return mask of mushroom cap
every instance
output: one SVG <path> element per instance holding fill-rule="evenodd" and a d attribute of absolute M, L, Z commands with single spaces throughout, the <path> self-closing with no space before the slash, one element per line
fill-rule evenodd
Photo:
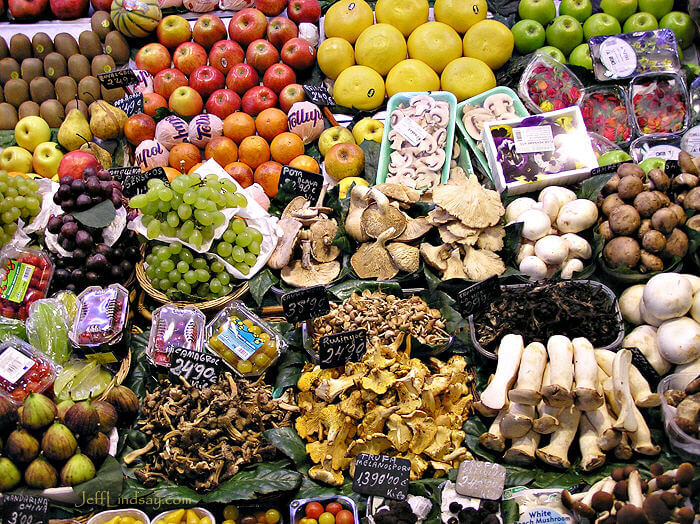
<path fill-rule="evenodd" d="M 394 233 L 391 227 L 387 231 L 383 232 L 375 242 L 367 243 L 362 244 L 358 250 L 352 256 L 350 260 L 351 266 L 359 278 L 376 278 L 379 280 L 386 280 L 394 277 L 398 273 L 398 269 L 394 264 L 384 244 Z"/>
<path fill-rule="evenodd" d="M 481 117 L 489 120 L 493 120 L 493 114 L 487 109 L 483 107 L 476 107 L 465 112 L 462 118 L 465 128 L 470 137 L 475 140 L 481 140 L 482 130 L 477 127 L 474 122 L 475 117 Z"/>
<path fill-rule="evenodd" d="M 403 243 L 396 242 L 389 244 L 386 248 L 395 266 L 400 270 L 409 273 L 413 273 L 419 270 L 420 258 L 419 248 Z"/>
<path fill-rule="evenodd" d="M 427 217 L 420 217 L 416 218 L 409 218 L 407 222 L 406 228 L 402 234 L 395 238 L 395 240 L 403 242 L 412 241 L 422 237 L 432 229 L 433 225 L 428 221 Z"/>
<path fill-rule="evenodd" d="M 535 206 L 537 202 L 533 199 L 529 197 L 519 197 L 511 202 L 506 208 L 505 217 L 506 223 L 515 222 L 521 214 Z"/>
<path fill-rule="evenodd" d="M 668 320 L 662 324 L 657 331 L 657 340 L 661 356 L 666 360 L 674 364 L 684 364 L 700 358 L 700 325 L 694 320 L 688 317 L 682 317 Z"/>
<path fill-rule="evenodd" d="M 632 324 L 639 325 L 643 323 L 640 311 L 640 303 L 642 299 L 643 293 L 646 286 L 643 284 L 639 284 L 630 287 L 624 290 L 619 299 L 619 305 L 623 318 Z"/>
<path fill-rule="evenodd" d="M 661 320 L 667 320 L 685 315 L 690 309 L 692 305 L 693 295 L 693 290 L 690 281 L 681 275 L 676 273 L 664 273 L 653 276 L 648 282 L 643 292 L 643 298 L 645 309 L 655 317 Z"/>
<path fill-rule="evenodd" d="M 408 221 L 405 214 L 396 208 L 390 205 L 381 210 L 377 204 L 372 204 L 363 211 L 361 219 L 361 227 L 363 232 L 372 238 L 377 238 L 391 227 L 394 231 L 389 239 L 395 238 L 402 234 L 406 227 Z"/>
<path fill-rule="evenodd" d="M 557 229 L 563 233 L 578 233 L 587 229 L 594 225 L 598 217 L 598 211 L 595 203 L 586 199 L 579 199 L 567 202 L 560 208 L 557 218 L 556 225 Z"/>
<path fill-rule="evenodd" d="M 283 211 L 280 220 L 289 219 L 294 218 L 294 213 L 299 211 L 309 203 L 303 196 L 296 196 L 289 202 Z"/>
<path fill-rule="evenodd" d="M 569 245 L 567 241 L 561 237 L 556 235 L 548 235 L 536 241 L 535 248 L 535 255 L 548 265 L 557 265 L 563 263 L 567 258 L 569 254 Z"/>
<path fill-rule="evenodd" d="M 281 269 L 281 279 L 287 284 L 294 287 L 308 287 L 318 285 L 326 285 L 333 281 L 340 273 L 340 263 L 336 261 L 318 264 L 312 263 L 309 269 L 303 267 L 301 260 L 294 260 L 292 263 Z"/>
<path fill-rule="evenodd" d="M 527 275 L 534 280 L 542 280 L 546 277 L 547 271 L 547 266 L 541 259 L 533 255 L 532 256 L 528 256 L 523 259 L 519 266 L 519 270 Z"/>
<path fill-rule="evenodd" d="M 420 243 L 420 254 L 428 265 L 440 271 L 445 271 L 447 267 L 447 260 L 449 257 L 449 248 L 447 243 L 440 246 L 433 246 L 426 242 Z"/>
<path fill-rule="evenodd" d="M 319 262 L 330 262 L 336 259 L 340 253 L 340 249 L 332 244 L 334 238 L 338 227 L 334 220 L 324 219 L 315 222 L 310 226 L 311 240 L 311 252 L 314 259 Z"/>
<path fill-rule="evenodd" d="M 536 209 L 530 209 L 520 214 L 517 220 L 523 223 L 522 236 L 529 240 L 536 241 L 548 234 L 552 225 L 550 218 L 544 211 Z"/>
<path fill-rule="evenodd" d="M 432 194 L 433 202 L 460 220 L 467 226 L 473 228 L 483 228 L 496 225 L 505 213 L 499 194 L 495 191 L 486 189 L 480 184 L 476 176 L 471 176 L 462 184 L 451 184 L 439 185 L 434 188 Z"/>
<path fill-rule="evenodd" d="M 375 185 L 374 188 L 380 191 L 389 198 L 404 203 L 411 204 L 417 202 L 420 198 L 420 192 L 412 188 L 400 184 L 386 183 Z"/>
<path fill-rule="evenodd" d="M 485 249 L 476 249 L 469 246 L 465 246 L 465 256 L 463 262 L 465 272 L 469 280 L 477 281 L 481 281 L 493 276 L 499 276 L 505 272 L 505 265 L 501 258 L 493 252 Z"/>

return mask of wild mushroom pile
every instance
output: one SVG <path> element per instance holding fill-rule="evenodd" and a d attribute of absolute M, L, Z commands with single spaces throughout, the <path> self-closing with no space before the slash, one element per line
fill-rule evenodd
<path fill-rule="evenodd" d="M 481 106 L 464 105 L 463 110 L 462 121 L 466 130 L 469 135 L 476 143 L 478 148 L 483 151 L 482 134 L 484 123 L 501 120 L 508 120 L 518 118 L 515 112 L 514 101 L 512 97 L 505 93 L 496 93 L 486 98 Z"/>
<path fill-rule="evenodd" d="M 298 196 L 291 200 L 284 210 L 278 225 L 284 233 L 267 263 L 271 269 L 281 269 L 281 278 L 287 284 L 294 287 L 305 287 L 328 284 L 339 275 L 341 267 L 337 260 L 341 250 L 333 242 L 338 227 L 336 220 L 329 217 L 333 210 L 322 205 L 326 192 L 325 185 L 317 202 L 314 206 L 302 196 Z"/>
<path fill-rule="evenodd" d="M 664 392 L 664 399 L 675 411 L 673 419 L 677 426 L 685 433 L 689 436 L 696 439 L 700 439 L 700 374 L 682 390 L 668 390 Z"/>
<path fill-rule="evenodd" d="M 411 461 L 410 479 L 417 480 L 430 471 L 434 476 L 445 476 L 463 460 L 473 458 L 463 445 L 465 434 L 461 429 L 468 415 L 472 399 L 468 384 L 474 379 L 466 370 L 466 362 L 462 356 L 453 356 L 446 363 L 432 357 L 427 365 L 420 360 L 409 357 L 409 349 L 398 351 L 403 339 L 401 335 L 393 345 L 371 344 L 360 362 L 346 364 L 344 368 L 326 369 L 307 364 L 298 382 L 297 402 L 302 413 L 295 423 L 298 434 L 307 441 L 306 451 L 315 465 L 310 468 L 309 477 L 338 487 L 344 483 L 343 471 L 354 471 L 354 458 L 361 453 L 397 456 Z"/>
<path fill-rule="evenodd" d="M 484 416 L 496 416 L 488 431 L 478 438 L 481 445 L 494 451 L 504 452 L 505 463 L 523 466 L 532 464 L 536 457 L 550 466 L 565 469 L 571 467 L 567 452 L 577 436 L 582 458 L 580 466 L 583 471 L 590 471 L 602 466 L 606 460 L 605 452 L 613 451 L 616 458 L 627 460 L 636 452 L 643 455 L 658 455 L 660 448 L 652 443 L 650 431 L 639 409 L 661 405 L 659 395 L 652 392 L 648 383 L 636 367 L 631 364 L 632 353 L 628 350 L 612 351 L 598 350 L 585 338 L 570 339 L 558 335 L 550 337 L 546 347 L 537 341 L 524 346 L 522 336 L 509 334 L 501 339 L 496 372 L 475 406 Z M 542 435 L 550 435 L 548 444 L 540 447 Z M 506 439 L 511 439 L 511 446 L 506 450 Z"/>
<path fill-rule="evenodd" d="M 400 105 L 390 115 L 391 130 L 388 136 L 392 151 L 388 168 L 387 182 L 403 185 L 418 190 L 430 189 L 440 183 L 441 173 L 446 160 L 445 146 L 447 138 L 447 127 L 449 123 L 449 103 L 437 100 L 427 94 L 412 97 L 407 106 Z"/>
<path fill-rule="evenodd" d="M 475 177 L 452 177 L 448 183 L 435 187 L 432 192 L 432 198 L 435 208 L 429 212 L 427 219 L 429 224 L 436 226 L 443 244 L 438 247 L 424 241 L 420 246 L 420 253 L 426 263 L 441 274 L 443 280 L 457 278 L 475 281 L 480 281 L 495 275 L 501 275 L 505 270 L 505 265 L 502 260 L 496 253 L 503 249 L 505 233 L 501 220 L 505 212 L 498 193 L 484 188 Z"/>
<path fill-rule="evenodd" d="M 265 441 L 261 433 L 268 429 L 291 426 L 292 414 L 298 411 L 290 391 L 276 399 L 272 399 L 272 388 L 259 379 L 254 382 L 235 378 L 226 372 L 215 385 L 201 390 L 185 384 L 175 384 L 165 381 L 146 395 L 142 403 L 138 428 L 150 439 L 147 445 L 126 455 L 123 462 L 128 465 L 140 459 L 145 463 L 135 471 L 137 479 L 144 485 L 150 487 L 163 480 L 190 487 L 199 492 L 210 491 L 234 475 L 244 466 L 273 459 L 276 455 L 276 448 Z"/>
<path fill-rule="evenodd" d="M 643 480 L 638 469 L 631 465 L 614 469 L 610 475 L 593 484 L 588 491 L 572 495 L 569 491 L 563 490 L 561 494 L 563 504 L 580 517 L 597 524 L 641 524 L 675 522 L 683 524 L 692 524 L 696 518 L 692 505 L 692 490 L 691 483 L 695 473 L 694 466 L 689 463 L 681 463 L 678 468 L 666 472 L 661 464 L 655 463 L 650 468 L 653 478 L 648 480 Z"/>

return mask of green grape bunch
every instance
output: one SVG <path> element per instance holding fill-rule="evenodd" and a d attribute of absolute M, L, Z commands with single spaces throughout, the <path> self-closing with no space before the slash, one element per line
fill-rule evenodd
<path fill-rule="evenodd" d="M 144 194 L 136 195 L 130 199 L 129 206 L 142 212 L 142 223 L 146 228 L 146 237 L 151 240 L 161 236 L 175 238 L 194 245 L 198 250 L 203 243 L 211 241 L 214 236 L 214 230 L 225 223 L 226 218 L 222 210 L 247 206 L 247 201 L 244 195 L 237 191 L 237 187 L 232 179 L 220 178 L 212 173 L 203 178 L 197 174 L 180 174 L 169 183 L 159 179 L 150 179 L 147 184 L 148 191 Z"/>
<path fill-rule="evenodd" d="M 244 275 L 248 275 L 251 269 L 255 264 L 260 253 L 263 236 L 261 232 L 253 227 L 247 226 L 244 219 L 239 217 L 233 217 L 227 228 L 223 233 L 221 239 L 214 245 L 213 250 L 228 263 L 233 266 Z"/>
<path fill-rule="evenodd" d="M 41 211 L 41 196 L 38 192 L 40 186 L 37 180 L 27 178 L 20 176 L 11 176 L 4 170 L 0 170 L 0 246 L 8 242 L 18 229 L 18 220 L 21 219 L 26 225 Z"/>

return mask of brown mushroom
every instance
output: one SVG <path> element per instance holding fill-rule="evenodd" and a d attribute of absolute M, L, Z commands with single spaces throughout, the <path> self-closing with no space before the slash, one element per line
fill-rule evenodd
<path fill-rule="evenodd" d="M 654 190 L 653 193 L 661 203 L 661 207 L 667 207 L 671 205 L 671 203 L 670 199 L 666 194 L 661 192 L 662 191 Z"/>
<path fill-rule="evenodd" d="M 688 220 L 686 224 L 688 228 L 692 229 L 696 231 L 700 231 L 700 214 L 698 214 L 688 219 Z"/>
<path fill-rule="evenodd" d="M 678 158 L 678 162 L 680 167 L 683 172 L 692 174 L 700 177 L 700 172 L 697 167 L 693 161 L 693 157 L 689 153 L 685 151 L 680 151 Z"/>
<path fill-rule="evenodd" d="M 427 217 L 419 217 L 417 218 L 409 218 L 406 225 L 406 228 L 403 233 L 394 239 L 394 240 L 402 242 L 407 242 L 415 240 L 424 236 L 432 229 L 433 225 L 428 221 Z"/>
<path fill-rule="evenodd" d="M 420 254 L 429 266 L 440 271 L 445 271 L 447 268 L 447 260 L 450 256 L 450 252 L 448 244 L 443 244 L 440 246 L 433 246 L 428 243 L 424 242 L 420 244 Z"/>
<path fill-rule="evenodd" d="M 672 181 L 672 188 L 677 191 L 686 191 L 691 189 L 697 186 L 700 179 L 698 175 L 686 172 L 676 176 Z"/>
<path fill-rule="evenodd" d="M 649 230 L 643 235 L 642 240 L 642 247 L 646 250 L 653 253 L 657 253 L 662 252 L 665 247 L 666 243 L 666 237 L 660 231 L 654 230 Z"/>
<path fill-rule="evenodd" d="M 674 203 L 667 208 L 674 212 L 678 220 L 678 225 L 683 225 L 686 221 L 686 215 L 685 211 L 681 205 Z"/>
<path fill-rule="evenodd" d="M 626 266 L 630 268 L 635 268 L 639 262 L 641 252 L 638 242 L 632 238 L 625 236 L 620 236 L 613 239 L 606 244 L 603 251 L 603 255 L 608 265 L 613 268 L 618 268 L 622 266 Z"/>
<path fill-rule="evenodd" d="M 641 179 L 634 175 L 627 175 L 620 180 L 618 187 L 618 195 L 624 200 L 632 199 L 643 190 L 643 183 Z"/>
<path fill-rule="evenodd" d="M 340 253 L 340 249 L 336 246 L 332 245 L 338 226 L 334 220 L 326 219 L 315 221 L 310 227 L 311 241 L 311 252 L 314 259 L 320 263 L 330 262 L 336 259 Z"/>
<path fill-rule="evenodd" d="M 601 210 L 605 216 L 609 217 L 613 210 L 626 204 L 622 199 L 616 192 L 607 196 L 602 202 L 601 206 Z"/>
<path fill-rule="evenodd" d="M 395 266 L 400 270 L 410 274 L 419 270 L 420 260 L 419 248 L 403 243 L 395 242 L 388 245 L 386 248 Z"/>
<path fill-rule="evenodd" d="M 639 228 L 641 221 L 640 216 L 635 207 L 628 205 L 623 205 L 615 208 L 609 215 L 609 222 L 611 230 L 618 235 L 632 235 Z"/>
<path fill-rule="evenodd" d="M 289 264 L 296 244 L 298 235 L 302 227 L 301 223 L 295 219 L 287 218 L 279 221 L 277 225 L 282 230 L 283 234 L 282 238 L 278 242 L 274 250 L 267 263 L 268 266 L 273 269 L 281 269 Z"/>
<path fill-rule="evenodd" d="M 603 221 L 599 226 L 599 233 L 603 238 L 605 240 L 610 240 L 614 237 L 614 233 L 612 231 L 610 227 L 609 221 Z"/>
<path fill-rule="evenodd" d="M 318 264 L 312 261 L 312 244 L 310 231 L 299 232 L 302 250 L 302 256 L 301 260 L 295 260 L 290 264 L 282 268 L 281 273 L 281 277 L 284 282 L 291 286 L 298 287 L 307 287 L 317 285 L 327 285 L 340 274 L 340 263 L 336 261 Z"/>
<path fill-rule="evenodd" d="M 664 267 L 663 261 L 657 256 L 644 250 L 641 250 L 640 257 L 640 271 L 644 273 L 649 272 L 662 271 Z"/>
<path fill-rule="evenodd" d="M 677 257 L 682 258 L 687 254 L 688 248 L 688 238 L 686 234 L 676 227 L 666 239 L 666 246 L 661 256 L 668 258 Z"/>
<path fill-rule="evenodd" d="M 655 193 L 651 191 L 643 191 L 635 197 L 633 204 L 634 206 L 642 217 L 650 217 L 656 211 L 662 207 L 660 201 Z"/>
<path fill-rule="evenodd" d="M 653 188 L 662 192 L 666 192 L 670 186 L 670 180 L 668 176 L 661 170 L 656 168 L 651 170 L 650 170 L 647 176 L 653 185 Z"/>
<path fill-rule="evenodd" d="M 688 192 L 685 197 L 683 204 L 684 208 L 688 210 L 700 210 L 700 187 L 695 187 Z"/>
<path fill-rule="evenodd" d="M 395 231 L 393 227 L 389 227 L 386 231 L 382 232 L 374 242 L 362 244 L 350 260 L 350 264 L 360 279 L 371 278 L 376 278 L 379 280 L 386 280 L 394 277 L 398 272 L 385 246 L 386 242 L 395 235 Z"/>
<path fill-rule="evenodd" d="M 616 172 L 602 188 L 602 194 L 608 195 L 612 193 L 617 192 L 619 184 L 621 180 L 620 176 Z"/>
<path fill-rule="evenodd" d="M 674 211 L 668 208 L 663 208 L 656 211 L 651 218 L 651 224 L 654 229 L 666 235 L 670 234 L 672 230 L 678 225 L 678 219 Z"/>
<path fill-rule="evenodd" d="M 375 190 L 371 190 L 370 195 L 375 202 L 369 205 L 362 213 L 360 224 L 363 233 L 372 238 L 377 238 L 383 233 L 391 228 L 393 231 L 391 236 L 387 240 L 397 237 L 405 230 L 407 223 L 406 215 L 398 209 L 390 204 L 388 198 L 382 193 Z"/>
<path fill-rule="evenodd" d="M 637 235 L 639 239 L 643 238 L 646 233 L 652 230 L 651 221 L 651 219 L 647 218 L 646 218 L 641 221 L 640 226 L 637 232 Z"/>
<path fill-rule="evenodd" d="M 619 166 L 617 169 L 617 173 L 621 178 L 628 175 L 632 175 L 636 176 L 642 180 L 644 180 L 646 176 L 645 172 L 639 165 L 629 162 Z"/>

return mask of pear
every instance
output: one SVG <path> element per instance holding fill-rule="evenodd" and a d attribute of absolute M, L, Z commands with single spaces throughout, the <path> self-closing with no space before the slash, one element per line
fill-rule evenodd
<path fill-rule="evenodd" d="M 115 139 L 121 136 L 124 126 L 128 117 L 124 111 L 102 100 L 99 100 L 92 103 L 89 108 L 91 116 L 90 123 L 90 128 L 94 136 L 102 140 Z"/>
<path fill-rule="evenodd" d="M 87 141 L 92 140 L 93 136 L 88 122 L 83 113 L 77 109 L 73 109 L 68 114 L 59 129 L 57 137 L 59 144 L 68 150 L 73 151 L 78 149 Z"/>
<path fill-rule="evenodd" d="M 109 169 L 112 165 L 112 158 L 110 154 L 104 149 L 98 145 L 94 142 L 88 142 L 83 144 L 79 149 L 93 154 L 98 160 L 104 169 Z"/>

